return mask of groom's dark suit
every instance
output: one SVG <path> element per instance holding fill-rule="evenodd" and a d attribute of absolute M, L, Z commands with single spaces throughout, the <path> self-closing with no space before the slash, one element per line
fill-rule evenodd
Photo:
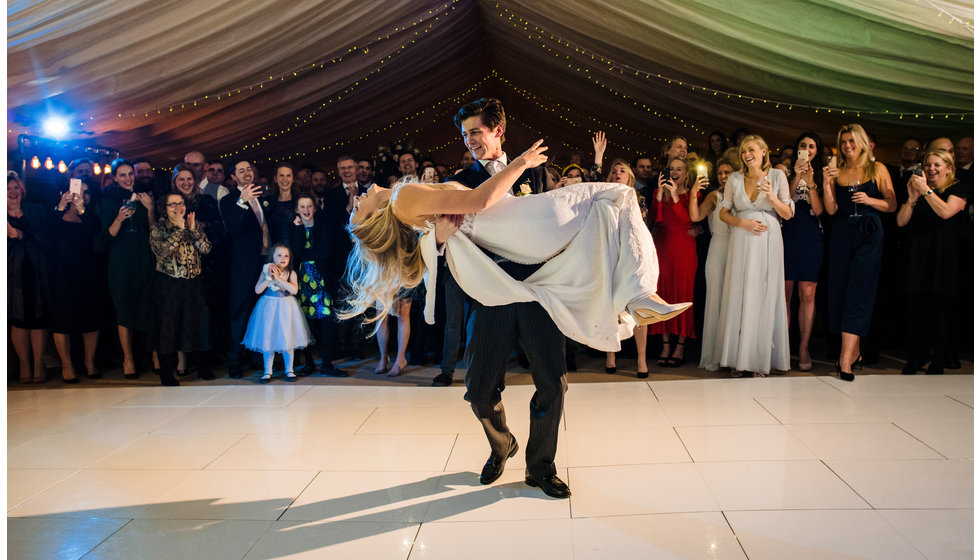
<path fill-rule="evenodd" d="M 465 397 L 483 426 L 494 456 L 504 459 L 511 448 L 512 435 L 507 426 L 500 394 L 505 387 L 505 368 L 516 341 L 520 341 L 528 358 L 536 391 L 530 402 L 530 433 L 525 452 L 528 472 L 534 477 L 547 478 L 556 474 L 554 462 L 564 395 L 567 386 L 565 378 L 565 339 L 544 308 L 536 302 L 487 307 L 475 302 L 468 326 L 469 338 L 464 359 L 467 366 L 465 381 L 467 390 Z M 528 185 L 533 193 L 543 192 L 547 183 L 545 167 L 541 166 L 525 171 L 512 188 L 513 194 L 519 194 L 521 185 Z M 478 161 L 472 166 L 447 179 L 475 188 L 491 177 Z M 491 255 L 509 275 L 518 280 L 526 279 L 541 265 L 522 265 L 503 260 L 495 255 Z"/>

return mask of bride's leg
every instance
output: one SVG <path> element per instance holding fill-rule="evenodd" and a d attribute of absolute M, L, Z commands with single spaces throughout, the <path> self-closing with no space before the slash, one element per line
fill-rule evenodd
<path fill-rule="evenodd" d="M 401 375 L 408 364 L 406 357 L 408 342 L 410 335 L 410 319 L 412 299 L 406 299 L 398 302 L 399 310 L 397 322 L 398 326 L 397 338 L 398 346 L 398 352 L 393 365 L 387 374 L 392 377 Z"/>
<path fill-rule="evenodd" d="M 380 354 L 379 362 L 375 370 L 375 374 L 382 374 L 387 372 L 389 368 L 388 353 L 388 316 L 386 315 L 379 319 L 380 322 L 376 337 L 378 343 Z"/>

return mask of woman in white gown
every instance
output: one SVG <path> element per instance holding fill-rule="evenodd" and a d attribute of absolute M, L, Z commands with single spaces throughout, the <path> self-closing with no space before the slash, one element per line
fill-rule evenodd
<path fill-rule="evenodd" d="M 729 176 L 720 213 L 721 220 L 732 227 L 730 237 L 720 315 L 719 354 L 720 366 L 732 368 L 732 376 L 739 376 L 741 372 L 752 372 L 757 376 L 765 376 L 773 370 L 786 371 L 791 367 L 785 299 L 782 237 L 777 215 L 787 220 L 793 216 L 794 208 L 789 196 L 788 181 L 783 172 L 770 166 L 767 144 L 760 136 L 751 135 L 743 138 L 738 147 L 741 169 Z"/>
<path fill-rule="evenodd" d="M 689 211 L 692 222 L 699 222 L 707 218 L 711 238 L 705 265 L 706 289 L 701 355 L 699 367 L 711 371 L 720 370 L 720 362 L 717 343 L 719 339 L 721 304 L 731 227 L 720 219 L 720 214 L 727 180 L 737 166 L 736 162 L 721 159 L 716 162 L 716 170 L 719 188 L 708 193 L 700 204 L 697 203 L 697 193 L 703 186 L 699 183 L 695 183 L 694 192 L 689 203 Z"/>
<path fill-rule="evenodd" d="M 438 218 L 445 227 L 455 215 L 466 215 L 460 228 L 442 245 L 449 269 L 463 290 L 485 306 L 535 301 L 543 305 L 564 335 L 602 351 L 619 351 L 620 340 L 632 335 L 633 326 L 669 319 L 689 307 L 691 303 L 668 304 L 656 295 L 658 267 L 652 238 L 642 220 L 634 191 L 625 185 L 606 183 L 582 183 L 536 195 L 513 197 L 507 192 L 524 171 L 546 161 L 540 141 L 475 190 L 452 184 L 431 185 L 406 184 L 394 191 L 378 187 L 359 198 L 351 217 L 350 231 L 355 244 L 348 265 L 352 291 L 341 317 L 356 315 L 375 304 L 385 313 L 399 287 L 411 287 L 423 281 L 434 287 L 438 250 L 435 223 Z M 484 250 L 521 264 L 545 263 L 524 281 L 517 281 L 503 271 Z M 434 321 L 434 290 L 428 290 L 425 314 L 427 322 Z"/>

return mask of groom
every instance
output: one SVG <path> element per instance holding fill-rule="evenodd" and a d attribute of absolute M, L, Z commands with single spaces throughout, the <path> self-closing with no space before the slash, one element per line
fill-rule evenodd
<path fill-rule="evenodd" d="M 481 473 L 480 482 L 489 485 L 502 475 L 507 459 L 518 452 L 518 442 L 507 426 L 501 395 L 505 385 L 505 369 L 515 342 L 520 341 L 530 363 L 530 370 L 536 390 L 530 401 L 530 434 L 527 442 L 525 481 L 529 486 L 540 487 L 547 495 L 557 498 L 570 497 L 570 489 L 557 475 L 554 463 L 564 396 L 567 386 L 565 375 L 565 339 L 547 312 L 536 302 L 489 306 L 475 302 L 467 330 L 469 334 L 465 360 L 467 365 L 465 398 L 483 426 L 491 448 L 491 454 Z M 454 124 L 461 132 L 464 143 L 477 162 L 448 179 L 475 188 L 505 167 L 509 161 L 501 146 L 506 126 L 504 108 L 498 99 L 488 98 L 464 105 L 454 118 Z M 547 178 L 544 166 L 525 170 L 511 190 L 516 195 L 544 192 Z M 521 265 L 490 254 L 503 270 L 517 280 L 525 280 L 542 265 Z M 436 240 L 441 244 L 459 228 L 450 220 L 444 219 L 437 223 Z"/>

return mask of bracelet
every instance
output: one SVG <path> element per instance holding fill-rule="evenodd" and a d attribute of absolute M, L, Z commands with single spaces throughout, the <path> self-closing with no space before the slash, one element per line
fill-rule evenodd
<path fill-rule="evenodd" d="M 933 190 L 929 189 L 923 194 L 923 196 L 927 196 L 931 194 L 933 194 Z"/>

